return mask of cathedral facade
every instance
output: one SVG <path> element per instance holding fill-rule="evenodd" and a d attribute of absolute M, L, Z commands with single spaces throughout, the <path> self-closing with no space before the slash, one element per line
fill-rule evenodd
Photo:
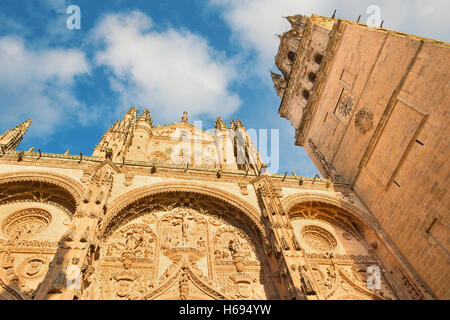
<path fill-rule="evenodd" d="M 312 178 L 289 175 L 269 174 L 242 122 L 231 120 L 228 126 L 218 117 L 214 132 L 201 130 L 189 122 L 187 113 L 183 114 L 181 121 L 162 126 L 154 126 L 148 109 L 140 113 L 133 107 L 105 133 L 91 155 L 51 154 L 33 150 L 21 151 L 15 150 L 31 123 L 31 119 L 0 135 L 0 299 L 87 299 L 116 299 L 120 300 L 143 299 L 258 299 L 433 299 L 433 294 L 394 245 L 385 231 L 348 183 L 318 177 Z"/>

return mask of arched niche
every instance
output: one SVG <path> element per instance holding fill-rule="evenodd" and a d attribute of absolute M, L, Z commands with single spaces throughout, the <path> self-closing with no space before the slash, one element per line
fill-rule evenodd
<path fill-rule="evenodd" d="M 250 216 L 239 209 L 239 205 L 230 199 L 226 202 L 206 192 L 182 190 L 147 192 L 133 201 L 122 203 L 119 198 L 110 210 L 114 210 L 101 229 L 100 253 L 96 263 L 96 270 L 84 295 L 85 299 L 265 299 L 275 297 L 269 274 L 260 230 Z"/>
<path fill-rule="evenodd" d="M 315 284 L 321 299 L 345 299 L 352 297 L 359 300 L 398 299 L 398 295 L 394 290 L 395 284 L 389 281 L 383 272 L 384 266 L 371 245 L 364 236 L 367 226 L 362 218 L 362 212 L 351 211 L 349 204 L 335 203 L 310 197 L 305 199 L 299 197 L 296 202 L 294 197 L 285 202 L 287 211 L 296 236 L 307 260 Z"/>
<path fill-rule="evenodd" d="M 30 299 L 41 281 L 43 280 L 49 268 L 49 264 L 53 259 L 57 249 L 60 238 L 67 230 L 80 200 L 83 188 L 80 184 L 69 178 L 58 175 L 38 172 L 23 172 L 0 175 L 0 275 L 4 289 L 2 295 L 8 298 L 12 297 Z"/>

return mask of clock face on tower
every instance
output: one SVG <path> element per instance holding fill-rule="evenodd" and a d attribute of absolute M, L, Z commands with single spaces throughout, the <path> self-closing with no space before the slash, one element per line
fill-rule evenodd
<path fill-rule="evenodd" d="M 337 106 L 335 110 L 335 115 L 342 121 L 347 121 L 350 116 L 351 112 L 352 111 L 354 102 L 353 103 L 353 98 L 349 92 L 348 92 L 344 89 L 342 93 Z"/>

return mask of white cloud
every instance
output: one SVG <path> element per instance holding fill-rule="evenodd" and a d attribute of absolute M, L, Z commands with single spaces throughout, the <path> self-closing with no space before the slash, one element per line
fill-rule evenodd
<path fill-rule="evenodd" d="M 0 102 L 0 108 L 2 115 L 0 119 L 0 127 L 7 128 L 13 126 L 24 120 L 31 117 L 35 120 L 29 133 L 42 137 L 52 134 L 58 125 L 66 124 L 70 120 L 77 119 L 84 123 L 87 119 L 86 108 L 75 98 L 72 92 L 72 87 L 75 77 L 89 72 L 89 66 L 82 52 L 78 50 L 42 48 L 37 49 L 27 47 L 23 39 L 18 37 L 5 36 L 0 38 L 0 94 L 2 98 Z"/>
<path fill-rule="evenodd" d="M 169 28 L 163 31 L 156 31 L 150 18 L 141 12 L 135 11 L 131 13 L 108 15 L 99 23 L 94 32 L 96 41 L 103 41 L 105 46 L 103 51 L 96 52 L 96 64 L 106 66 L 111 73 L 111 88 L 119 93 L 121 97 L 119 103 L 120 108 L 127 108 L 131 105 L 149 106 L 152 113 L 159 121 L 172 121 L 177 120 L 185 109 L 189 111 L 191 118 L 201 115 L 212 117 L 219 115 L 226 116 L 236 111 L 241 102 L 237 95 L 231 92 L 229 87 L 236 77 L 235 65 L 222 53 L 211 48 L 205 39 L 186 30 L 176 30 Z"/>
<path fill-rule="evenodd" d="M 66 9 L 68 5 L 68 1 L 66 0 L 41 0 L 41 3 L 46 6 L 50 8 L 50 9 L 60 13 L 65 13 Z"/>
<path fill-rule="evenodd" d="M 447 16 L 450 11 L 450 2 L 446 0 L 439 0 L 424 2 L 420 0 L 404 1 L 380 0 L 350 0 L 346 1 L 328 0 L 209 0 L 212 5 L 220 7 L 224 19 L 244 48 L 255 50 L 257 54 L 255 70 L 260 74 L 264 74 L 268 79 L 267 70 L 272 67 L 279 43 L 279 39 L 273 35 L 280 34 L 289 29 L 290 25 L 283 17 L 300 13 L 309 16 L 313 13 L 322 15 L 331 16 L 332 12 L 337 8 L 337 17 L 354 20 L 361 14 L 361 22 L 365 22 L 369 15 L 366 12 L 369 5 L 378 5 L 381 10 L 381 19 L 385 20 L 384 27 L 391 29 L 446 41 L 450 41 L 450 21 Z"/>

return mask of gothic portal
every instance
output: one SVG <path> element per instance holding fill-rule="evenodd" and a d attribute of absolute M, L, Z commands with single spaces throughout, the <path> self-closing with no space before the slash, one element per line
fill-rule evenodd
<path fill-rule="evenodd" d="M 154 127 L 148 109 L 139 115 L 134 106 L 105 133 L 91 156 L 14 150 L 32 121 L 28 121 L 1 135 L 0 175 L 0 299 L 349 299 L 424 299 L 432 297 L 374 218 L 348 184 L 328 179 L 300 177 L 293 175 L 269 174 L 242 122 L 231 120 L 229 127 L 218 117 L 214 133 L 193 127 L 185 112 L 180 122 Z"/>

